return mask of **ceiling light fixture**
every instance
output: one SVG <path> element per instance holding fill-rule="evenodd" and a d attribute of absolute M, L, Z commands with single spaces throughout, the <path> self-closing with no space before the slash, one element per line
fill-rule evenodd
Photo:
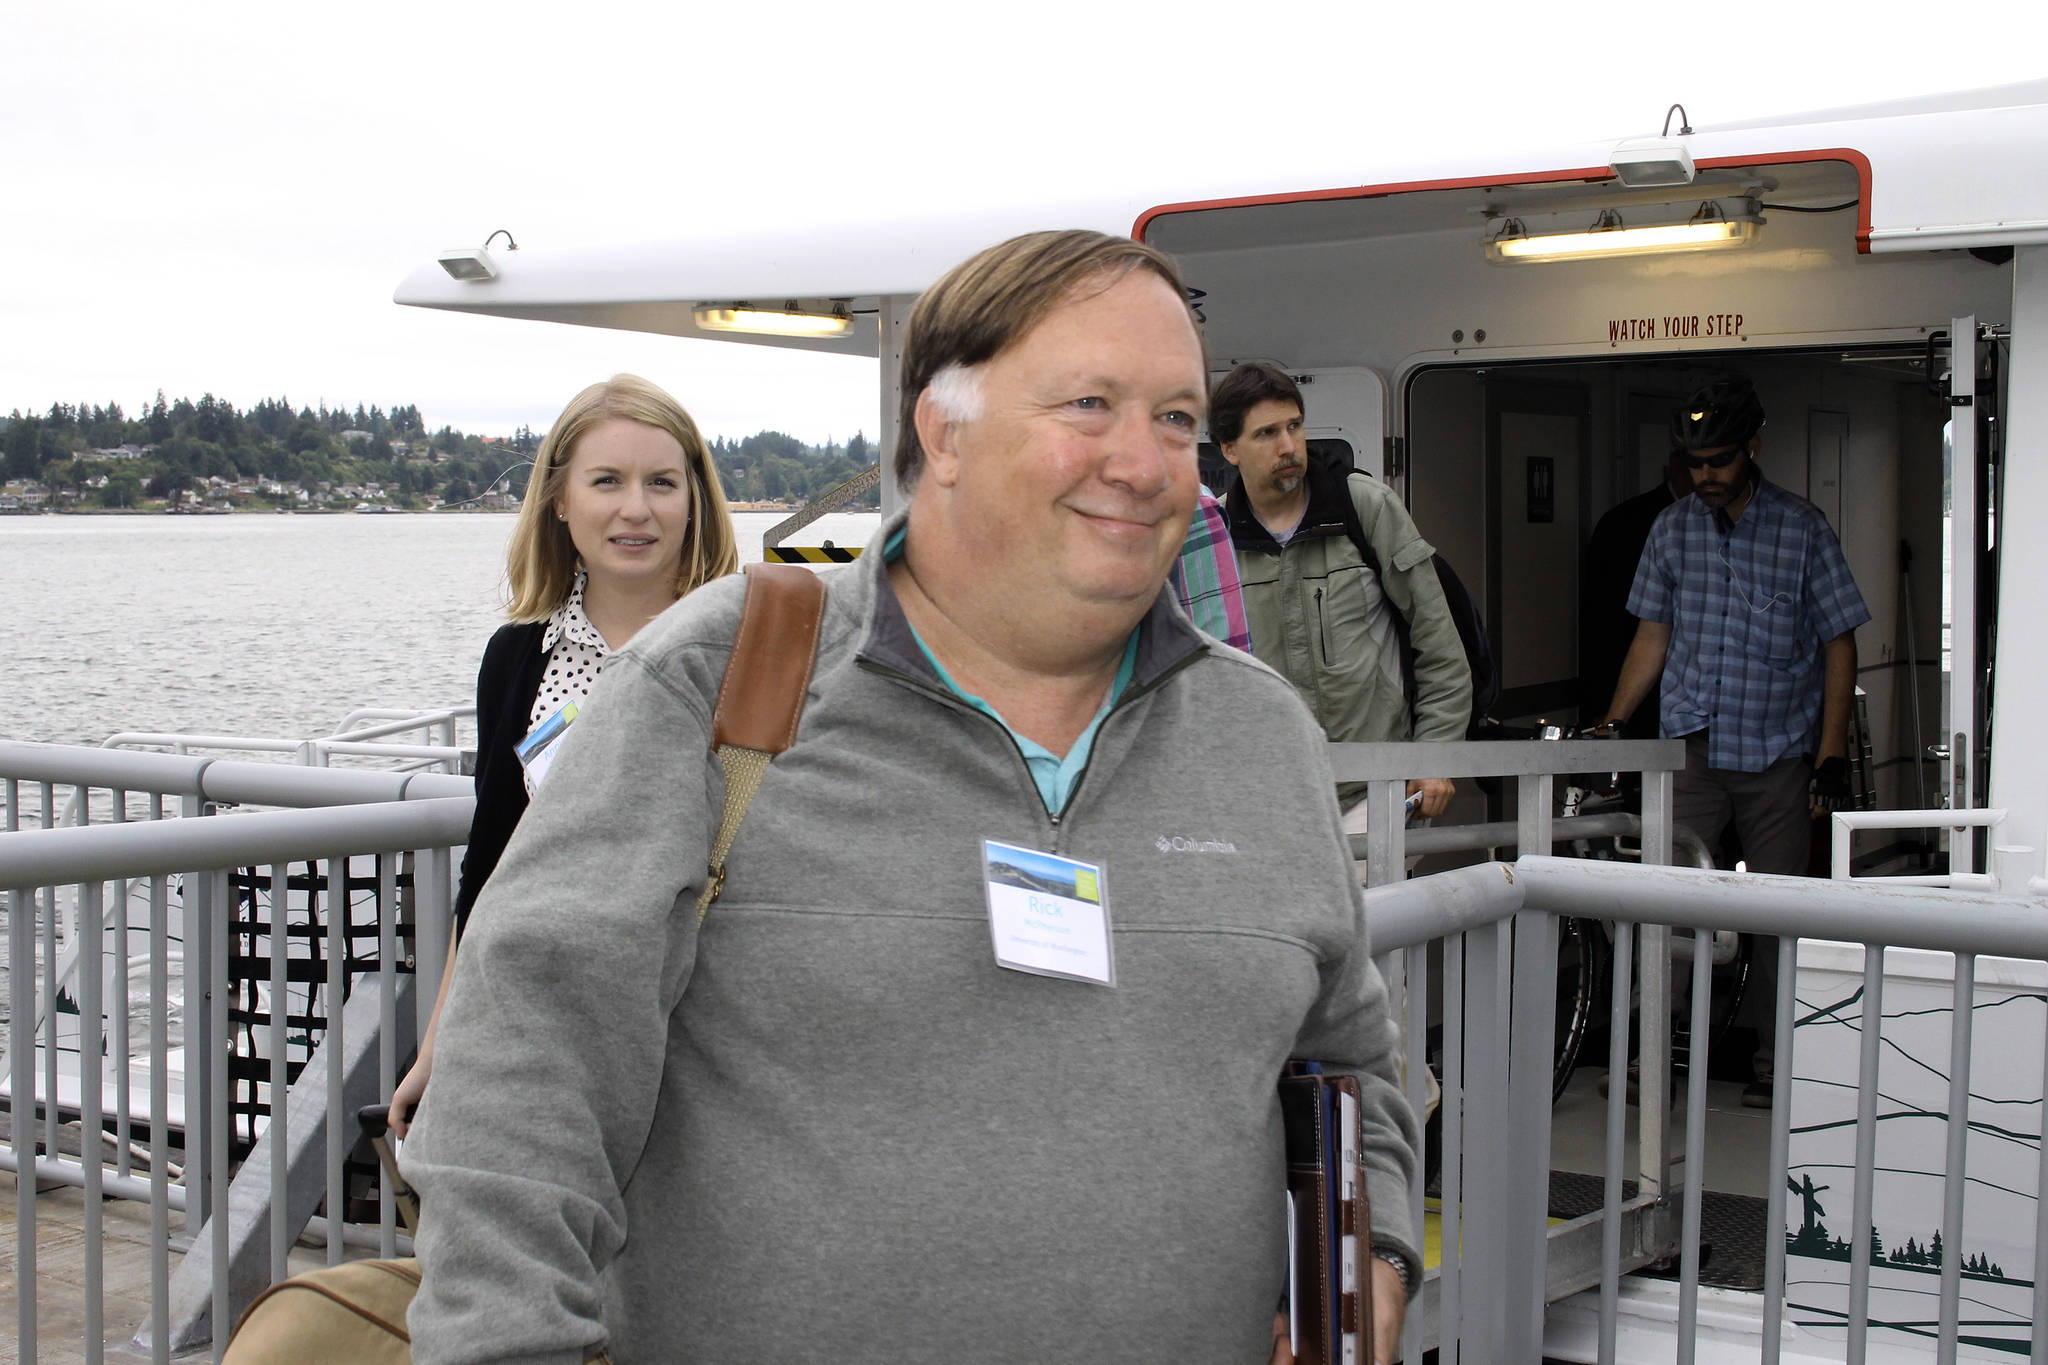
<path fill-rule="evenodd" d="M 1485 245 L 1490 259 L 1502 263 L 1596 259 L 1686 250 L 1719 249 L 1745 246 L 1754 240 L 1764 220 L 1750 212 L 1731 217 L 1714 201 L 1706 201 L 1687 222 L 1627 227 L 1616 210 L 1603 208 L 1590 230 L 1537 235 L 1529 233 L 1519 219 L 1508 218 Z"/>
<path fill-rule="evenodd" d="M 837 339 L 852 335 L 854 321 L 841 304 L 828 313 L 800 309 L 795 300 L 780 309 L 762 308 L 743 302 L 730 305 L 697 307 L 693 314 L 696 326 L 702 330 L 804 338 Z"/>

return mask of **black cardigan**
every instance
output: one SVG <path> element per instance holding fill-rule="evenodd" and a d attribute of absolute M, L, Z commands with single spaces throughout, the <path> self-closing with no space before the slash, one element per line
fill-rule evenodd
<path fill-rule="evenodd" d="M 514 749 L 530 728 L 529 717 L 550 656 L 539 648 L 548 626 L 543 622 L 507 624 L 496 631 L 487 646 L 477 680 L 478 749 L 475 773 L 476 805 L 462 868 L 455 913 L 457 938 L 464 932 L 474 901 L 499 860 L 528 803 L 522 768 Z"/>

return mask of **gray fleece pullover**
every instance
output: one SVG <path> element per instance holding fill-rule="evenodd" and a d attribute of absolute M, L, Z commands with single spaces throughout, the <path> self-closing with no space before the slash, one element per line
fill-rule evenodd
<path fill-rule="evenodd" d="M 887 528 L 859 564 L 832 576 L 817 665 L 796 745 L 772 764 L 731 853 L 727 886 L 700 931 L 693 914 L 724 792 L 707 734 L 743 592 L 737 576 L 693 592 L 614 657 L 476 906 L 438 1033 L 436 1069 L 404 1164 L 424 1197 L 423 1286 L 409 1317 L 416 1362 L 578 1362 L 600 1344 L 622 1365 L 650 1362 L 1264 1362 L 1282 1278 L 1285 1180 L 1275 1078 L 1292 1054 L 1359 1076 L 1376 1237 L 1420 1262 L 1405 1210 L 1415 1122 L 1396 1085 L 1396 1032 L 1373 964 L 1319 730 L 1283 678 L 1198 634 L 1164 595 L 1144 621 L 1134 679 L 1100 729 L 1088 768 L 1062 816 L 1050 818 L 1007 731 L 947 693 L 919 652 L 881 568 Z M 980 855 L 986 837 L 1099 863 L 1112 922 L 1117 985 L 1106 987 L 1004 970 L 994 963 Z"/>

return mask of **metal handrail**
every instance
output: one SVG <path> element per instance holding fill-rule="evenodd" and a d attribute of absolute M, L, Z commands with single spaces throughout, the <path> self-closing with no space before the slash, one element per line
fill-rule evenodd
<path fill-rule="evenodd" d="M 1509 863 L 1478 864 L 1365 891 L 1375 955 L 1400 951 L 1445 935 L 1488 927 L 1524 910 L 1678 928 L 1699 925 L 1759 935 L 1880 943 L 1885 946 L 2048 961 L 2048 897 L 1970 890 L 1886 886 L 1880 881 L 1831 881 L 1791 876 L 1527 855 Z"/>
<path fill-rule="evenodd" d="M 123 731 L 105 738 L 99 747 L 118 750 L 137 748 L 166 749 L 182 757 L 197 748 L 294 755 L 299 764 L 324 767 L 330 754 L 409 760 L 413 763 L 458 765 L 466 752 L 455 743 L 458 720 L 476 715 L 473 702 L 449 706 L 424 709 L 398 708 L 359 708 L 343 717 L 332 733 L 302 739 L 175 732 Z M 383 736 L 421 730 L 439 731 L 444 743 L 423 745 L 378 745 L 370 742 Z M 76 810 L 67 812 L 67 824 L 76 818 Z M 363 721 L 383 722 L 364 726 Z"/>
<path fill-rule="evenodd" d="M 1327 746 L 1334 777 L 1340 784 L 1401 776 L 1405 778 L 1540 777 L 1585 772 L 1676 772 L 1684 767 L 1684 744 L 1677 740 L 1489 740 L 1430 743 L 1333 743 Z"/>
<path fill-rule="evenodd" d="M 765 548 L 779 547 L 784 537 L 844 505 L 855 497 L 880 484 L 882 470 L 879 461 L 808 501 L 792 515 L 775 524 L 764 533 L 762 543 Z"/>
<path fill-rule="evenodd" d="M 1973 827 L 1995 832 L 2008 815 L 2004 808 L 1981 808 L 1965 810 L 1941 809 L 1834 812 L 1831 821 L 1830 875 L 1837 880 L 1878 880 L 1897 886 L 1948 887 L 1991 889 L 1998 885 L 1995 873 L 1962 873 L 1854 878 L 1852 863 L 1854 833 L 1864 830 L 1933 829 L 1948 828 L 1959 834 Z"/>
<path fill-rule="evenodd" d="M 473 702 L 454 706 L 413 711 L 396 708 L 360 708 L 346 715 L 332 732 L 323 738 L 334 740 L 346 738 L 358 740 L 373 739 L 382 735 L 446 724 L 462 717 L 473 717 L 477 711 Z M 363 720 L 383 720 L 388 724 L 358 728 L 357 722 Z"/>
<path fill-rule="evenodd" d="M 255 812 L 224 819 L 143 821 L 95 826 L 16 831 L 5 834 L 0 890 L 84 884 L 157 875 L 177 868 L 215 868 L 327 858 L 343 847 L 353 853 L 378 853 L 451 846 L 466 841 L 474 811 L 474 797 L 439 797 L 420 800 L 372 802 L 305 810 Z"/>
<path fill-rule="evenodd" d="M 193 797 L 220 804 L 251 804 L 302 807 L 349 805 L 369 802 L 461 797 L 473 793 L 473 779 L 446 774 L 322 768 L 79 746 L 0 741 L 0 778 L 76 786 Z"/>

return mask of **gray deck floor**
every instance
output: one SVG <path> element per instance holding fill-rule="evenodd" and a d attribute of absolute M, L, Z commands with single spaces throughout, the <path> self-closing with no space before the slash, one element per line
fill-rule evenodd
<path fill-rule="evenodd" d="M 17 1183 L 14 1174 L 0 1171 L 0 1365 L 83 1365 L 89 1358 L 86 1347 L 84 1191 L 72 1186 L 51 1186 L 38 1196 L 36 1237 L 37 1351 L 23 1356 L 16 1333 L 19 1275 L 16 1252 Z M 150 1302 L 149 1210 L 146 1204 L 110 1198 L 102 1204 L 103 1328 L 101 1359 L 109 1365 L 141 1365 L 152 1357 L 129 1343 L 148 1318 Z M 301 1246 L 292 1250 L 288 1262 L 293 1273 L 325 1265 L 325 1250 Z M 174 1247 L 183 1224 L 183 1214 L 172 1213 Z M 175 1248 L 169 1262 L 174 1274 L 180 1257 Z M 211 1359 L 207 1353 L 186 1359 Z"/>
<path fill-rule="evenodd" d="M 1709 1079 L 1706 1096 L 1706 1144 L 1709 1151 L 1702 1202 L 1702 1285 L 1760 1292 L 1764 1283 L 1771 1110 L 1743 1107 L 1741 1083 Z M 1585 1212 L 1597 1207 L 1604 1187 L 1603 1159 L 1607 1101 L 1597 1090 L 1603 1071 L 1581 1068 L 1552 1112 L 1552 1215 Z M 1671 1144 L 1678 1157 L 1675 1178 L 1684 1179 L 1685 1096 L 1682 1087 L 1671 1109 Z M 1640 1109 L 1630 1104 L 1624 1165 L 1626 1191 L 1633 1193 Z"/>
<path fill-rule="evenodd" d="M 1706 1190 L 1764 1198 L 1768 1193 L 1770 1126 L 1771 1110 L 1743 1108 L 1741 1101 L 1742 1084 L 1710 1079 L 1707 1085 L 1706 1137 L 1711 1156 L 1705 1167 Z M 1563 1096 L 1552 1111 L 1552 1167 L 1557 1170 L 1594 1175 L 1603 1174 L 1607 1100 L 1597 1090 L 1604 1071 L 1583 1066 L 1574 1073 Z M 1686 1107 L 1682 1076 L 1679 1091 L 1670 1110 L 1671 1141 L 1674 1152 L 1683 1154 Z M 1637 1152 L 1639 1108 L 1630 1104 L 1624 1167 L 1633 1176 Z M 1685 1175 L 1682 1163 L 1677 1177 Z"/>
<path fill-rule="evenodd" d="M 23 1357 L 16 1333 L 19 1273 L 16 1251 L 17 1182 L 13 1173 L 0 1172 L 0 1365 L 32 1360 L 48 1365 L 81 1365 L 85 1360 L 85 1241 L 82 1190 L 67 1186 L 54 1188 L 38 1196 L 35 1272 L 38 1308 L 36 1353 Z M 127 1345 L 135 1330 L 147 1319 L 150 1301 L 149 1207 L 126 1200 L 106 1200 L 102 1225 L 105 1346 L 103 1360 L 120 1365 L 149 1359 Z"/>

